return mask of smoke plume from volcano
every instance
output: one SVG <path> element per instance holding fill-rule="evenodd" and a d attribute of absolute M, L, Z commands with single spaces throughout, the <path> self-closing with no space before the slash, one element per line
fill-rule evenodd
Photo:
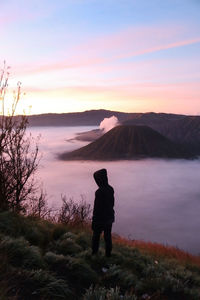
<path fill-rule="evenodd" d="M 118 125 L 119 125 L 119 121 L 117 117 L 113 116 L 109 118 L 104 118 L 104 119 L 100 124 L 100 129 L 105 133 L 107 132 Z"/>

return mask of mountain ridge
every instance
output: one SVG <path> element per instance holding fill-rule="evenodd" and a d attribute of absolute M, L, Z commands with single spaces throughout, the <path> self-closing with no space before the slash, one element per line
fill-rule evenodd
<path fill-rule="evenodd" d="M 130 119 L 135 120 L 140 118 L 144 115 L 155 116 L 161 116 L 161 118 L 165 117 L 168 120 L 172 120 L 182 118 L 186 116 L 180 114 L 162 113 L 155 113 L 151 112 L 145 113 L 137 113 L 129 112 L 131 113 L 126 112 L 114 111 L 101 109 L 99 110 L 89 110 L 82 112 L 63 113 L 59 114 L 55 113 L 42 114 L 38 115 L 32 115 L 28 116 L 29 126 L 99 126 L 100 122 L 105 118 L 108 118 L 114 115 L 119 119 L 119 122 L 124 122 L 130 120 Z"/>

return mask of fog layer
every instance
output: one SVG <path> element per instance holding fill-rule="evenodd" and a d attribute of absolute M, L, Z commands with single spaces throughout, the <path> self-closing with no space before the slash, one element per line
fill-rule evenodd
<path fill-rule="evenodd" d="M 154 160 L 150 159 L 134 161 L 106 162 L 79 162 L 58 161 L 57 154 L 79 148 L 87 143 L 78 141 L 70 142 L 66 140 L 72 138 L 78 132 L 94 129 L 94 127 L 63 127 L 59 128 L 47 127 L 31 129 L 34 134 L 41 133 L 42 137 L 40 147 L 43 156 L 38 173 L 39 178 L 43 181 L 46 190 L 48 194 L 48 200 L 50 205 L 61 206 L 61 200 L 60 195 L 65 194 L 69 197 L 73 197 L 75 201 L 79 201 L 80 195 L 84 195 L 88 203 L 93 205 L 94 197 L 94 193 L 97 188 L 92 175 L 97 169 L 104 168 L 108 170 L 109 183 L 114 187 L 115 193 L 115 201 L 116 221 L 113 227 L 113 231 L 133 239 L 137 239 L 173 245 L 196 254 L 200 253 L 200 242 L 198 237 L 200 225 L 200 186 L 199 182 L 200 174 L 200 160 L 195 160 L 191 161 L 187 160 Z"/>

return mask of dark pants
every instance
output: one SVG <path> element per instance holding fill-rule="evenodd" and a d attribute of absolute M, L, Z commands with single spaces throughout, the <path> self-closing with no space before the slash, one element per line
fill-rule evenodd
<path fill-rule="evenodd" d="M 104 232 L 105 248 L 105 252 L 106 256 L 110 256 L 111 255 L 112 247 L 112 236 L 111 238 L 112 223 L 106 223 L 108 224 L 102 223 L 103 224 L 97 223 L 93 223 L 92 226 L 93 231 L 92 242 L 92 254 L 96 254 L 98 252 L 99 246 L 100 236 L 102 232 Z"/>

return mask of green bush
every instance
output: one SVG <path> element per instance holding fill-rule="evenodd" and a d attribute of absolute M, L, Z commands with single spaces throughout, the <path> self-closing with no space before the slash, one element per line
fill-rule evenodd
<path fill-rule="evenodd" d="M 110 287 L 120 286 L 123 291 L 133 288 L 136 284 L 138 280 L 136 276 L 134 274 L 127 270 L 124 270 L 123 268 L 118 265 L 111 265 L 111 266 L 107 268 L 109 269 L 105 268 L 104 273 L 105 271 L 105 275 L 103 279 L 103 282 L 105 286 Z"/>
<path fill-rule="evenodd" d="M 104 287 L 94 288 L 94 290 L 91 286 L 86 292 L 83 298 L 83 300 L 137 300 L 137 298 L 135 295 L 131 295 L 125 294 L 124 296 L 121 292 L 120 294 L 120 290 L 118 287 L 109 289 L 105 289 Z"/>
<path fill-rule="evenodd" d="M 15 273 L 15 279 L 16 277 L 15 284 L 17 281 L 17 285 L 19 297 L 20 300 L 35 299 L 49 300 L 52 299 L 74 299 L 72 291 L 69 288 L 68 284 L 66 280 L 58 279 L 46 271 L 42 270 L 29 271 L 27 270 L 22 270 Z"/>
<path fill-rule="evenodd" d="M 74 296 L 72 292 L 69 288 L 66 282 L 67 281 L 61 280 L 63 279 L 59 279 L 50 282 L 40 289 L 40 292 L 43 297 L 43 299 L 64 299 L 74 299 Z"/>
<path fill-rule="evenodd" d="M 78 234 L 77 235 L 75 240 L 78 245 L 82 247 L 83 250 L 87 250 L 88 248 L 91 243 L 91 238 L 88 233 L 82 232 L 81 232 Z"/>
<path fill-rule="evenodd" d="M 65 233 L 60 237 L 61 240 L 68 239 L 68 238 L 72 240 L 75 240 L 76 236 L 77 235 L 73 233 L 69 231 Z"/>
<path fill-rule="evenodd" d="M 29 226 L 27 230 L 24 233 L 25 238 L 30 242 L 30 244 L 36 245 L 40 245 L 43 244 L 44 237 L 42 233 L 40 232 L 39 228 L 35 226 L 31 226 L 31 227 Z"/>
<path fill-rule="evenodd" d="M 59 239 L 59 238 L 67 232 L 67 228 L 66 225 L 60 224 L 55 224 L 55 225 L 52 231 L 52 238 L 55 240 Z"/>
<path fill-rule="evenodd" d="M 44 259 L 46 263 L 47 264 L 49 269 L 60 276 L 66 278 L 70 277 L 68 263 L 69 265 L 69 257 L 65 256 L 61 254 L 59 254 L 59 255 L 52 252 L 47 252 L 44 257 Z"/>
<path fill-rule="evenodd" d="M 85 261 L 85 260 L 78 258 L 74 258 L 70 257 L 68 264 L 69 276 L 68 280 L 69 280 L 78 287 L 83 289 L 89 287 L 90 285 L 98 282 L 98 277 L 95 271 L 91 269 L 91 268 Z"/>
<path fill-rule="evenodd" d="M 43 247 L 43 246 L 47 245 L 50 240 L 51 236 L 50 234 L 50 230 L 48 227 L 48 222 L 46 222 L 42 220 L 36 219 L 29 217 L 25 217 L 12 212 L 7 211 L 5 212 L 1 212 L 0 215 L 0 232 L 13 237 L 20 237 L 22 236 L 30 242 L 30 244 L 31 244 Z"/>
<path fill-rule="evenodd" d="M 0 213 L 0 232 L 11 236 L 16 237 L 22 234 L 22 229 L 24 226 L 24 219 L 23 217 L 11 212 L 7 211 Z"/>
<path fill-rule="evenodd" d="M 27 218 L 28 222 L 29 223 L 25 225 L 23 236 L 24 234 L 25 239 L 27 239 L 30 243 L 31 244 L 39 246 L 43 248 L 46 247 L 51 240 L 51 229 L 48 223 L 49 222 L 47 222 L 32 218 Z"/>
<path fill-rule="evenodd" d="M 30 246 L 28 242 L 24 240 L 24 237 L 18 238 L 5 237 L 5 238 L 1 240 L 0 245 L 0 254 L 3 255 L 7 262 L 12 265 L 21 267 L 33 269 L 41 268 L 45 267 L 38 247 L 34 246 Z"/>
<path fill-rule="evenodd" d="M 141 295 L 145 292 L 152 294 L 159 291 L 163 295 L 165 295 L 169 299 L 200 299 L 200 293 L 194 287 L 194 283 L 197 278 L 196 276 L 182 266 L 178 266 L 174 265 L 174 268 L 166 262 L 164 263 L 160 262 L 156 264 L 156 263 L 148 264 L 141 274 L 141 279 L 137 283 L 135 287 L 136 292 Z"/>
<path fill-rule="evenodd" d="M 78 258 L 73 258 L 69 256 L 60 255 L 50 252 L 49 252 L 45 254 L 44 259 L 50 270 L 57 274 L 57 276 L 61 276 L 62 278 L 66 278 L 71 285 L 72 286 L 76 288 L 77 287 L 83 289 L 98 281 L 98 277 L 95 271 L 91 269 L 89 265 L 85 262 L 85 260 Z"/>
<path fill-rule="evenodd" d="M 67 238 L 65 239 L 61 239 L 56 242 L 56 246 L 55 247 L 56 251 L 58 254 L 69 255 L 75 255 L 83 250 L 82 249 L 78 244 L 76 244 L 71 238 Z"/>

